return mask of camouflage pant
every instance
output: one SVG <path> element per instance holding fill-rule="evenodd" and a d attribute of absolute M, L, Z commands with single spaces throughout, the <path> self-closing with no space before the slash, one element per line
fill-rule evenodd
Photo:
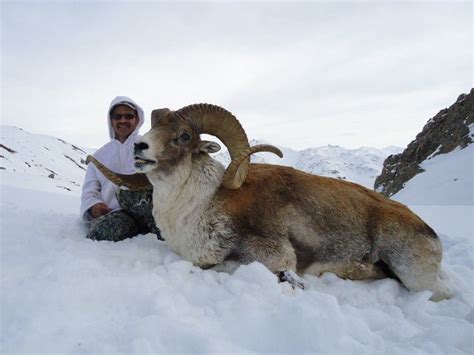
<path fill-rule="evenodd" d="M 117 193 L 117 198 L 122 210 L 109 213 L 94 220 L 86 237 L 95 240 L 100 240 L 119 241 L 136 236 L 138 234 L 153 233 L 157 235 L 158 239 L 162 239 L 160 232 L 155 223 L 152 213 L 152 190 L 140 191 L 139 192 L 120 189 Z"/>

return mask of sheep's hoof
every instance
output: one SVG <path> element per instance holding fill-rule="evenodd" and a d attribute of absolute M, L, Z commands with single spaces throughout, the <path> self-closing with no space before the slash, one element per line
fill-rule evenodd
<path fill-rule="evenodd" d="M 305 289 L 304 282 L 303 284 L 302 280 L 298 280 L 299 278 L 297 275 L 290 271 L 282 271 L 278 273 L 278 276 L 279 282 L 287 282 L 291 285 L 293 289 L 298 288 L 299 288 L 303 290 Z"/>

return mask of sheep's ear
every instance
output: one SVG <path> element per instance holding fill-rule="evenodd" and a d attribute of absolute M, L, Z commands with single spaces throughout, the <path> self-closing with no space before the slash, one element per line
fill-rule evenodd
<path fill-rule="evenodd" d="M 219 144 L 215 142 L 209 141 L 200 141 L 196 150 L 198 151 L 196 152 L 214 153 L 219 151 L 221 148 Z"/>
<path fill-rule="evenodd" d="M 153 129 L 156 125 L 157 125 L 158 121 L 164 117 L 169 115 L 172 112 L 167 108 L 163 108 L 161 109 L 157 109 L 152 111 L 151 116 L 151 125 Z"/>

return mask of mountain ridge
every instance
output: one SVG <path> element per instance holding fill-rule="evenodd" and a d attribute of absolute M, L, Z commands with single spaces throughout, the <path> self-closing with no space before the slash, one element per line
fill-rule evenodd
<path fill-rule="evenodd" d="M 53 190 L 60 189 L 75 193 L 80 193 L 86 167 L 85 161 L 87 154 L 92 154 L 96 150 L 78 146 L 56 137 L 39 134 L 33 134 L 14 126 L 0 126 L 1 130 L 0 155 L 0 169 L 2 179 L 14 185 L 35 184 L 40 183 L 32 181 L 35 176 L 50 188 L 43 187 L 40 189 Z M 252 156 L 252 163 L 266 163 L 290 166 L 311 173 L 355 182 L 371 188 L 375 177 L 380 173 L 384 159 L 394 151 L 402 151 L 397 147 L 389 147 L 382 149 L 363 147 L 355 149 L 347 149 L 337 145 L 327 145 L 329 146 L 312 147 L 299 151 L 285 147 L 278 147 L 284 152 L 283 160 L 271 153 L 260 153 Z M 227 152 L 223 151 L 212 156 L 226 166 L 231 160 Z M 258 140 L 251 140 L 250 144 L 255 145 L 263 142 Z"/>

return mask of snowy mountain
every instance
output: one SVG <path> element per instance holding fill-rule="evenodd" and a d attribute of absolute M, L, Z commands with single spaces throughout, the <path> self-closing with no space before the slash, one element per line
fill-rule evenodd
<path fill-rule="evenodd" d="M 87 154 L 91 154 L 94 150 L 76 146 L 61 139 L 49 136 L 29 133 L 20 128 L 9 126 L 1 126 L 0 157 L 0 169 L 2 182 L 21 187 L 27 186 L 31 188 L 48 191 L 66 190 L 75 193 L 80 193 L 86 167 L 85 160 Z"/>
<path fill-rule="evenodd" d="M 384 163 L 382 173 L 377 178 L 374 185 L 376 190 L 387 196 L 391 196 L 403 189 L 407 182 L 418 174 L 423 173 L 424 169 L 423 165 L 431 159 L 440 155 L 449 154 L 458 149 L 463 149 L 474 142 L 474 135 L 472 127 L 474 124 L 474 88 L 467 94 L 461 94 L 451 106 L 442 110 L 427 122 L 420 133 L 416 137 L 406 148 L 402 153 L 389 156 Z"/>
<path fill-rule="evenodd" d="M 470 249 L 474 251 L 474 143 L 462 149 L 460 147 L 446 154 L 440 154 L 430 158 L 421 163 L 420 167 L 424 170 L 405 183 L 403 188 L 395 194 L 391 198 L 407 205 L 429 224 L 435 227 L 438 233 L 447 233 L 458 238 L 466 238 Z M 474 134 L 474 124 L 471 124 L 471 134 Z"/>
<path fill-rule="evenodd" d="M 265 163 L 290 166 L 313 174 L 352 181 L 372 189 L 376 177 L 380 174 L 383 162 L 388 155 L 401 152 L 402 148 L 390 146 L 384 149 L 380 149 L 363 147 L 358 149 L 348 149 L 335 145 L 330 145 L 321 147 L 309 148 L 301 151 L 297 151 L 289 148 L 278 146 L 283 153 L 283 159 L 271 153 L 259 153 L 252 155 L 251 162 L 258 163 Z M 226 152 L 215 154 L 215 158 L 226 165 L 230 162 L 230 155 Z M 250 145 L 265 144 L 269 142 L 255 140 L 251 140 Z"/>
<path fill-rule="evenodd" d="M 405 183 L 404 188 L 391 197 L 410 205 L 474 205 L 474 144 L 471 144 L 463 149 L 459 148 L 447 154 L 438 155 L 421 163 L 421 167 L 423 171 Z M 474 134 L 474 124 L 470 126 L 472 134 Z"/>
<path fill-rule="evenodd" d="M 472 247 L 472 240 L 474 234 L 474 88 L 467 94 L 461 94 L 450 107 L 442 110 L 427 122 L 423 129 L 401 154 L 391 155 L 386 159 L 382 173 L 376 180 L 376 190 L 409 206 L 430 224 L 436 227 L 437 232 L 468 238 Z M 446 215 L 450 216 L 447 221 Z"/>
<path fill-rule="evenodd" d="M 419 206 L 416 212 L 439 233 L 444 251 L 442 267 L 444 276 L 454 292 L 454 298 L 437 303 L 429 301 L 430 292 L 409 292 L 395 280 L 359 281 L 342 280 L 329 272 L 320 277 L 304 275 L 305 290 L 293 289 L 286 283 L 278 283 L 276 276 L 258 262 L 242 266 L 232 274 L 197 268 L 173 252 L 152 234 L 142 235 L 121 242 L 93 241 L 85 238 L 86 227 L 79 219 L 79 185 L 86 150 L 50 137 L 31 135 L 16 128 L 2 128 L 0 186 L 1 276 L 0 349 L 2 354 L 27 353 L 88 354 L 256 353 L 393 354 L 472 354 L 474 327 L 474 256 L 472 224 L 457 223 L 473 210 L 473 205 L 457 206 L 446 205 L 441 211 Z M 407 196 L 394 196 L 405 202 L 415 197 L 423 201 L 440 202 L 447 196 L 463 196 L 465 181 L 454 181 L 455 171 L 468 163 L 472 148 L 432 159 L 424 172 L 406 185 Z M 356 171 L 340 160 L 338 165 L 324 165 L 321 156 L 344 156 L 344 149 L 337 147 L 307 149 L 308 168 L 338 170 L 340 175 Z M 285 150 L 286 158 L 304 164 L 306 159 L 298 152 Z M 358 154 L 369 156 L 368 152 L 361 149 Z M 257 159 L 275 159 L 264 156 Z"/>
<path fill-rule="evenodd" d="M 52 191 L 63 189 L 75 194 L 80 193 L 80 188 L 84 177 L 86 156 L 95 150 L 76 146 L 58 138 L 43 135 L 31 134 L 19 128 L 10 126 L 1 126 L 1 149 L 0 162 L 1 178 L 16 186 L 25 186 L 25 178 L 29 181 L 26 185 L 34 183 L 38 190 Z M 278 147 L 284 152 L 283 160 L 271 153 L 259 153 L 252 156 L 252 161 L 258 163 L 267 163 L 291 166 L 310 173 L 353 181 L 371 188 L 376 177 L 380 173 L 384 159 L 390 154 L 402 151 L 397 147 L 391 147 L 381 150 L 373 148 L 346 149 L 338 146 L 326 146 L 297 151 L 284 147 Z M 215 155 L 216 159 L 226 165 L 231 161 L 227 151 Z M 261 141 L 252 140 L 251 145 L 262 144 Z M 35 183 L 33 177 L 39 177 Z"/>

